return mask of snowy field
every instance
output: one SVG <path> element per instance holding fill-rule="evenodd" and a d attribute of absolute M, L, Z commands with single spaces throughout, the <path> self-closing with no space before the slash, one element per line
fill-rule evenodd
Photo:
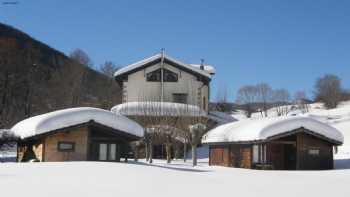
<path fill-rule="evenodd" d="M 350 170 L 312 171 L 263 171 L 217 167 L 210 167 L 205 164 L 192 168 L 189 163 L 178 162 L 168 165 L 162 161 L 156 160 L 154 166 L 142 163 L 128 163 L 78 162 L 54 163 L 8 163 L 0 164 L 0 196 L 43 196 L 47 197 L 78 196 L 84 197 L 95 196 L 152 196 L 156 197 L 189 196 L 213 197 L 238 195 L 246 197 L 261 196 L 277 197 L 282 196 L 292 197 L 299 196 L 311 196 L 324 197 L 335 196 L 346 197 L 350 196 Z"/>

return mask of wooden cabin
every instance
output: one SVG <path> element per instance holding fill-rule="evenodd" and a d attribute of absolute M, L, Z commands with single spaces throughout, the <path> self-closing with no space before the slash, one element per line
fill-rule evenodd
<path fill-rule="evenodd" d="M 308 117 L 284 117 L 282 118 L 268 118 L 260 120 L 245 120 L 220 126 L 210 131 L 203 137 L 203 143 L 209 144 L 209 165 L 215 165 L 231 167 L 256 169 L 293 170 L 318 170 L 333 169 L 334 165 L 333 156 L 333 147 L 343 144 L 343 136 L 338 130 L 328 125 Z"/>
<path fill-rule="evenodd" d="M 120 158 L 125 158 L 130 150 L 129 143 L 140 139 L 143 135 L 143 128 L 133 121 L 123 116 L 116 115 L 108 111 L 94 108 L 73 108 L 53 112 L 29 118 L 18 123 L 11 130 L 22 139 L 18 142 L 17 157 L 18 162 L 34 160 L 39 161 L 120 161 Z"/>

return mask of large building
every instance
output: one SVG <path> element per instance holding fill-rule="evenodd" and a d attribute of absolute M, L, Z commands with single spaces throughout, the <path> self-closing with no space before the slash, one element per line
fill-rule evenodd
<path fill-rule="evenodd" d="M 148 58 L 122 68 L 115 73 L 115 78 L 122 88 L 122 103 L 148 101 L 159 102 L 164 102 L 183 103 L 198 106 L 204 111 L 208 111 L 208 105 L 210 94 L 210 88 L 209 84 L 213 75 L 215 74 L 214 68 L 208 65 L 193 65 L 184 63 L 174 59 L 163 53 L 161 53 Z"/>

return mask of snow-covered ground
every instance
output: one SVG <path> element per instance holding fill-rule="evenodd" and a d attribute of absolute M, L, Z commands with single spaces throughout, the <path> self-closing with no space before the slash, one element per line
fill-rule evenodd
<path fill-rule="evenodd" d="M 327 197 L 332 196 L 345 197 L 350 195 L 350 170 L 314 171 L 263 171 L 218 167 L 209 167 L 201 162 L 199 167 L 192 168 L 189 162 L 185 164 L 180 160 L 169 165 L 164 161 L 156 160 L 154 165 L 149 165 L 142 162 L 125 164 L 126 163 L 86 162 L 46 163 L 10 163 L 0 164 L 0 186 L 1 196 L 33 196 L 37 197 L 46 196 L 54 197 L 73 196 L 89 197 L 94 196 L 146 196 L 161 197 L 198 196 L 202 197 L 225 196 L 243 196 L 248 197 L 263 196 L 275 197 L 284 196 L 288 197 L 303 196 Z"/>

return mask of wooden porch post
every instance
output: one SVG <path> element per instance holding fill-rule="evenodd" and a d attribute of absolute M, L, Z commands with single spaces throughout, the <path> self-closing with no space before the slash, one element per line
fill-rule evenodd
<path fill-rule="evenodd" d="M 138 152 L 139 142 L 136 142 L 135 146 L 134 155 L 134 161 L 137 162 L 138 160 Z"/>

